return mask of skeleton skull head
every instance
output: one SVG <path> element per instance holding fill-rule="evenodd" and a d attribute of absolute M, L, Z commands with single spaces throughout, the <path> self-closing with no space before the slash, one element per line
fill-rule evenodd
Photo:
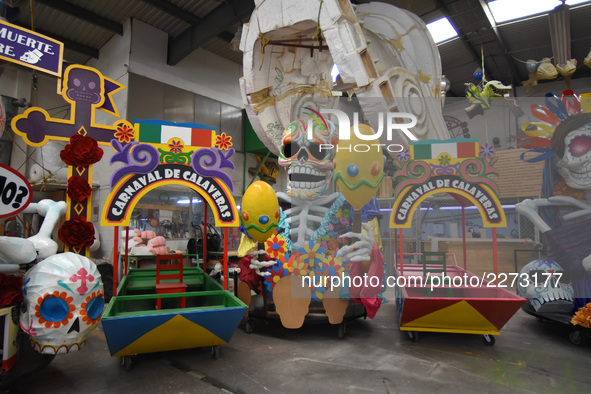
<path fill-rule="evenodd" d="M 24 332 L 30 335 L 31 344 L 39 353 L 48 354 L 65 353 L 80 349 L 84 344 L 88 335 L 99 323 L 103 310 L 104 304 L 103 287 L 100 274 L 95 264 L 86 257 L 69 252 L 54 255 L 40 262 L 27 273 L 24 279 L 24 293 L 25 299 L 21 308 L 20 325 Z"/>
<path fill-rule="evenodd" d="M 287 193 L 298 198 L 312 198 L 320 195 L 326 191 L 332 178 L 334 151 L 331 147 L 336 147 L 338 138 L 336 125 L 329 121 L 315 121 L 304 119 L 298 119 L 287 126 L 283 133 L 282 142 L 278 163 L 287 168 L 288 179 L 287 188 Z M 312 139 L 308 138 L 308 127 L 312 128 Z"/>
<path fill-rule="evenodd" d="M 557 164 L 558 171 L 565 181 L 568 186 L 577 189 L 591 189 L 591 114 L 579 114 L 571 117 L 562 122 L 556 129 L 554 138 L 557 153 L 560 159 Z"/>
<path fill-rule="evenodd" d="M 69 71 L 67 82 L 67 97 L 74 101 L 81 102 L 89 102 L 92 104 L 97 104 L 101 101 L 102 95 L 102 85 L 103 85 L 99 76 L 96 72 L 85 69 L 75 68 Z"/>
<path fill-rule="evenodd" d="M 573 306 L 572 300 L 573 290 L 569 280 L 565 276 L 565 271 L 560 265 L 552 260 L 544 259 L 539 259 L 526 264 L 521 270 L 517 287 L 517 293 L 521 296 L 528 299 L 531 304 L 537 312 L 563 312 L 570 313 Z"/>

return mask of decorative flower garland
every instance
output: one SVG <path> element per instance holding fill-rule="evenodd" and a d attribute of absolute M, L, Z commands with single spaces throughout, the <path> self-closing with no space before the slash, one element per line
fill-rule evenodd
<path fill-rule="evenodd" d="M 104 152 L 99 147 L 97 142 L 93 138 L 84 136 L 79 134 L 76 134 L 70 138 L 70 143 L 66 145 L 64 149 L 60 153 L 61 160 L 69 165 L 81 167 L 89 166 L 101 160 Z"/>
<path fill-rule="evenodd" d="M 87 167 L 96 163 L 102 159 L 103 154 L 103 150 L 99 148 L 97 141 L 90 137 L 77 134 L 70 138 L 70 143 L 66 145 L 60 153 L 61 160 L 70 166 Z M 78 216 L 66 221 L 58 231 L 58 238 L 69 247 L 78 249 L 91 246 L 95 239 L 95 232 L 93 224 L 87 221 L 86 217 Z M 78 176 L 73 176 L 68 179 L 67 194 L 70 199 L 80 204 L 92 195 L 92 190 L 88 182 L 85 178 Z M 128 130 L 122 130 L 123 134 L 128 135 Z"/>
<path fill-rule="evenodd" d="M 89 184 L 87 180 L 79 176 L 73 176 L 68 179 L 67 184 L 67 194 L 72 200 L 77 202 L 81 202 L 85 200 L 92 195 L 92 189 Z"/>

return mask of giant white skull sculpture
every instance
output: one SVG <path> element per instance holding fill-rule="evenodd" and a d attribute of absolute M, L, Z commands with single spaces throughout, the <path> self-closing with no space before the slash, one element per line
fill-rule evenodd
<path fill-rule="evenodd" d="M 566 278 L 564 269 L 559 264 L 552 260 L 544 259 L 539 259 L 526 264 L 521 270 L 517 286 L 517 293 L 522 297 L 527 298 L 536 311 L 541 313 L 554 312 L 560 312 L 571 313 L 573 306 L 572 298 L 573 296 L 573 290 L 569 279 Z"/>
<path fill-rule="evenodd" d="M 564 122 L 572 123 L 576 129 L 569 131 L 564 138 L 564 151 L 557 154 L 564 154 L 557 164 L 558 171 L 565 181 L 567 185 L 576 189 L 591 189 L 591 114 L 580 114 Z M 589 122 L 581 126 L 581 122 Z"/>
<path fill-rule="evenodd" d="M 29 334 L 32 345 L 39 353 L 50 354 L 66 353 L 80 349 L 84 344 L 88 335 L 99 323 L 103 310 L 104 305 L 103 286 L 100 274 L 95 264 L 86 257 L 69 252 L 54 255 L 40 262 L 27 273 L 24 279 L 24 300 L 21 308 L 20 325 L 24 332 Z"/>
<path fill-rule="evenodd" d="M 299 119 L 289 124 L 283 132 L 281 149 L 278 161 L 280 165 L 287 167 L 288 180 L 287 187 L 287 194 L 299 198 L 312 198 L 321 195 L 327 190 L 332 178 L 334 152 L 338 142 L 337 131 L 335 124 L 327 120 L 317 120 Z M 312 128 L 312 138 L 308 139 L 308 132 L 307 128 L 310 124 Z"/>

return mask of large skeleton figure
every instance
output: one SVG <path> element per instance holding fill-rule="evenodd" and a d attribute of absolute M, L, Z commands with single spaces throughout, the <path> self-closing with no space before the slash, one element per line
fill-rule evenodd
<path fill-rule="evenodd" d="M 278 192 L 277 196 L 280 202 L 289 206 L 284 212 L 286 217 L 282 229 L 290 239 L 292 252 L 304 246 L 319 243 L 319 236 L 334 216 L 336 212 L 346 201 L 340 192 L 330 192 L 332 182 L 334 150 L 320 150 L 320 144 L 336 143 L 337 134 L 335 125 L 329 121 L 325 125 L 318 123 L 310 123 L 313 127 L 313 140 L 307 140 L 307 119 L 300 119 L 291 123 L 284 131 L 279 159 L 279 164 L 287 168 L 288 180 L 287 192 Z M 365 233 L 346 232 L 340 235 L 340 239 L 347 238 L 349 244 L 340 246 L 335 256 L 352 264 L 348 276 L 361 276 L 366 273 L 380 277 L 379 284 L 383 275 L 383 261 L 380 250 L 374 244 L 374 238 L 371 227 L 364 224 Z M 354 299 L 366 307 L 368 316 L 373 318 L 382 300 L 377 296 L 381 289 L 381 285 L 353 288 L 341 300 L 342 293 L 324 294 L 323 304 L 332 323 L 340 323 L 345 313 L 349 298 Z M 305 301 L 305 292 L 295 284 L 291 284 L 291 297 L 274 297 L 278 312 L 281 316 L 284 309 L 288 315 L 294 315 L 297 309 L 299 317 L 296 323 L 285 322 L 282 315 L 282 321 L 288 328 L 298 328 L 308 310 L 310 288 Z M 250 267 L 263 277 L 270 274 L 264 269 L 276 265 L 276 261 L 259 261 L 255 256 L 251 261 Z M 265 251 L 251 252 L 256 255 Z M 282 278 L 280 282 L 291 278 Z"/>
<path fill-rule="evenodd" d="M 575 293 L 574 297 L 588 298 L 590 289 L 587 282 L 591 271 L 591 244 L 588 240 L 591 222 L 588 218 L 591 213 L 591 113 L 581 113 L 570 117 L 562 121 L 553 134 L 553 146 L 558 159 L 556 164 L 558 172 L 564 180 L 567 186 L 584 191 L 585 200 L 567 196 L 553 196 L 549 198 L 526 200 L 517 204 L 516 209 L 520 214 L 528 218 L 547 238 L 550 257 L 557 262 L 568 272 L 573 280 L 573 285 Z M 540 208 L 554 207 L 559 209 L 561 220 L 563 224 L 555 228 L 540 213 Z"/>

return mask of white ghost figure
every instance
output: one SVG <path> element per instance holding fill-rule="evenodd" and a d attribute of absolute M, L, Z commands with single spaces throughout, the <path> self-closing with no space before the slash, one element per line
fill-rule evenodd
<path fill-rule="evenodd" d="M 54 255 L 40 262 L 26 273 L 23 281 L 24 291 L 24 301 L 21 307 L 20 326 L 30 337 L 31 344 L 39 353 L 48 354 L 58 354 L 78 350 L 83 347 L 89 333 L 98 325 L 104 309 L 104 297 L 103 286 L 100 274 L 95 264 L 86 257 L 74 253 L 69 252 Z"/>

